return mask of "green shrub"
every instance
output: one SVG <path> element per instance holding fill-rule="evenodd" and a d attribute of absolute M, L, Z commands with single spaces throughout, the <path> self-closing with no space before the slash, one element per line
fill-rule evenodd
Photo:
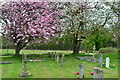
<path fill-rule="evenodd" d="M 105 48 L 101 48 L 99 51 L 99 53 L 117 53 L 118 51 L 118 49 L 117 48 L 107 47 Z"/>

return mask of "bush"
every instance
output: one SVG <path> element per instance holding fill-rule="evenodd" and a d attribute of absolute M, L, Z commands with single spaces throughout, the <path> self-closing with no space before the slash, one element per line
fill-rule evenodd
<path fill-rule="evenodd" d="M 105 48 L 101 48 L 99 51 L 99 53 L 117 53 L 118 51 L 118 49 L 117 48 L 107 47 Z"/>

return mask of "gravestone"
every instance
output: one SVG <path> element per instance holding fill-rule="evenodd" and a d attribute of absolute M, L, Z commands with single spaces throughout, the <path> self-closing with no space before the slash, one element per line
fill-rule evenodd
<path fill-rule="evenodd" d="M 31 75 L 28 73 L 26 65 L 27 61 L 27 55 L 24 55 L 24 59 L 23 63 L 24 65 L 22 75 L 21 73 L 20 77 L 27 77 Z"/>
<path fill-rule="evenodd" d="M 110 58 L 108 57 L 106 57 L 106 68 L 109 68 L 110 62 Z"/>
<path fill-rule="evenodd" d="M 100 54 L 99 57 L 99 61 L 98 59 L 99 65 L 101 68 L 102 66 L 103 58 L 103 54 Z"/>
<path fill-rule="evenodd" d="M 55 51 L 54 53 L 54 57 L 55 63 L 57 59 L 57 55 Z"/>
<path fill-rule="evenodd" d="M 80 64 L 79 67 L 80 72 L 79 75 L 80 78 L 84 78 L 84 69 L 83 65 Z"/>
<path fill-rule="evenodd" d="M 95 67 L 94 70 L 94 80 L 104 80 L 104 74 L 103 70 L 99 69 Z"/>
<path fill-rule="evenodd" d="M 96 48 L 97 47 L 93 46 L 93 53 L 95 53 Z"/>
<path fill-rule="evenodd" d="M 57 61 L 55 62 L 59 62 L 59 55 L 57 53 Z"/>
<path fill-rule="evenodd" d="M 64 65 L 64 54 L 62 54 L 61 65 L 62 68 Z"/>
<path fill-rule="evenodd" d="M 54 56 L 53 52 L 50 52 L 51 57 L 54 58 Z"/>

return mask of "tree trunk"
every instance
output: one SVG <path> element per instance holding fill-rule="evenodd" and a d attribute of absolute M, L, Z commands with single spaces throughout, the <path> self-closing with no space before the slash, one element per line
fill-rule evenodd
<path fill-rule="evenodd" d="M 118 34 L 118 42 L 117 40 L 118 49 L 120 49 L 120 36 Z"/>
<path fill-rule="evenodd" d="M 95 44 L 96 50 L 99 50 L 100 48 L 100 43 L 96 41 Z"/>
<path fill-rule="evenodd" d="M 15 52 L 15 56 L 19 56 L 20 54 L 20 50 L 22 50 L 18 47 L 16 47 Z"/>
<path fill-rule="evenodd" d="M 75 54 L 79 53 L 80 45 L 81 42 L 79 40 L 75 39 L 74 41 L 73 54 Z"/>
<path fill-rule="evenodd" d="M 98 40 L 99 36 L 98 34 L 96 37 L 95 46 L 97 51 L 98 50 L 100 49 L 100 41 Z"/>

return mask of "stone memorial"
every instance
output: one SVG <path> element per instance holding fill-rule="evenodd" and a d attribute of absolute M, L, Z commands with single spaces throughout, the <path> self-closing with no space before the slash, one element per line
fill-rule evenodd
<path fill-rule="evenodd" d="M 62 54 L 61 65 L 62 68 L 64 65 L 64 54 Z"/>
<path fill-rule="evenodd" d="M 53 51 L 52 53 L 52 58 L 54 58 L 54 54 L 55 55 Z"/>
<path fill-rule="evenodd" d="M 24 59 L 23 63 L 24 65 L 22 75 L 21 73 L 20 77 L 25 77 L 32 76 L 28 73 L 26 65 L 27 61 L 27 55 L 24 55 Z"/>
<path fill-rule="evenodd" d="M 80 78 L 84 78 L 84 69 L 83 65 L 79 65 L 79 69 L 80 73 L 79 76 Z"/>
<path fill-rule="evenodd" d="M 103 70 L 99 69 L 95 67 L 94 70 L 94 80 L 104 80 L 104 74 Z"/>
<path fill-rule="evenodd" d="M 55 62 L 59 62 L 59 55 L 57 53 L 57 61 Z"/>
<path fill-rule="evenodd" d="M 99 57 L 99 61 L 98 59 L 99 65 L 99 67 L 102 67 L 103 59 L 103 54 L 100 54 Z"/>
<path fill-rule="evenodd" d="M 109 68 L 110 62 L 110 58 L 108 57 L 106 57 L 106 68 Z"/>
<path fill-rule="evenodd" d="M 93 53 L 95 53 L 96 48 L 97 47 L 93 46 Z"/>
<path fill-rule="evenodd" d="M 55 51 L 54 57 L 55 63 L 57 59 L 57 55 Z"/>

